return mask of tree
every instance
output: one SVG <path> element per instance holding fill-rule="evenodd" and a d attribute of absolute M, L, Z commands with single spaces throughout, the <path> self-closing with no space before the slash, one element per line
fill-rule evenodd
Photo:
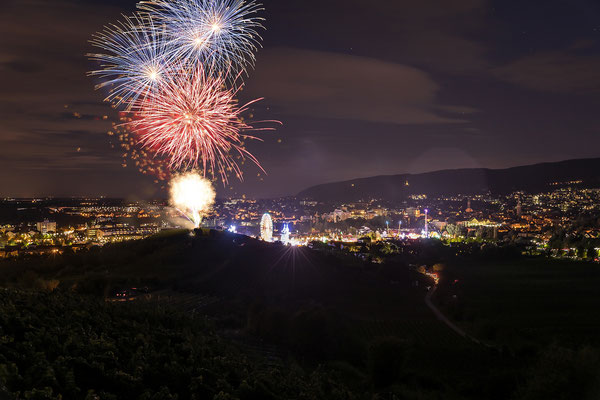
<path fill-rule="evenodd" d="M 600 380 L 600 354 L 596 349 L 585 347 L 578 350 L 573 350 L 553 345 L 542 353 L 537 363 L 530 373 L 529 379 L 520 391 L 520 399 L 525 400 L 550 399 L 560 400 L 581 399 L 598 399 L 598 384 Z"/>
<path fill-rule="evenodd" d="M 448 224 L 446 227 L 446 229 L 447 233 L 453 237 L 457 237 L 460 233 L 460 230 L 458 226 L 454 224 Z"/>
<path fill-rule="evenodd" d="M 592 244 L 588 249 L 587 252 L 587 258 L 592 259 L 593 259 L 597 257 L 598 253 L 596 249 Z"/>
<path fill-rule="evenodd" d="M 577 246 L 577 257 L 580 258 L 585 258 L 585 256 L 586 250 L 584 245 L 582 244 L 581 244 Z"/>

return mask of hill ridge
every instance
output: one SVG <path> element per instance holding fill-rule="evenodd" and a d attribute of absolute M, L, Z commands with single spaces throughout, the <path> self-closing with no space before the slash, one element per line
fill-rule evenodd
<path fill-rule="evenodd" d="M 517 166 L 502 169 L 482 168 L 464 168 L 440 170 L 416 174 L 407 173 L 392 175 L 382 175 L 321 184 L 310 187 L 300 192 L 297 197 L 314 199 L 320 201 L 353 200 L 369 198 L 383 198 L 391 200 L 402 200 L 413 194 L 444 195 L 469 194 L 473 195 L 487 193 L 502 194 L 517 191 L 540 192 L 559 187 L 561 183 L 574 182 L 583 187 L 600 187 L 600 158 L 584 158 Z"/>

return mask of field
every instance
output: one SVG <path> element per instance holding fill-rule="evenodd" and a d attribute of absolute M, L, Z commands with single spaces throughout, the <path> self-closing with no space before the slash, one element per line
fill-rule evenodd
<path fill-rule="evenodd" d="M 442 307 L 457 319 L 459 323 L 476 336 L 503 344 L 518 346 L 547 344 L 553 342 L 575 346 L 590 344 L 597 345 L 600 338 L 600 297 L 597 292 L 600 281 L 600 268 L 597 264 L 539 258 L 512 260 L 512 261 L 457 265 L 449 268 L 446 279 L 442 284 L 443 291 L 437 300 Z"/>

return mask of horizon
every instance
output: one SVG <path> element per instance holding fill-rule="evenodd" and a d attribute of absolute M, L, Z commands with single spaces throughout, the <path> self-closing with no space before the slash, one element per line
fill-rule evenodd
<path fill-rule="evenodd" d="M 308 186 L 295 193 L 287 194 L 280 194 L 262 197 L 256 196 L 250 196 L 246 194 L 234 194 L 224 195 L 217 193 L 216 199 L 220 200 L 240 198 L 245 198 L 257 200 L 265 200 L 296 197 L 304 191 L 318 186 L 355 181 L 365 179 L 384 177 L 424 175 L 426 174 L 445 171 L 468 170 L 480 169 L 493 171 L 502 170 L 506 170 L 523 167 L 528 167 L 547 164 L 553 164 L 567 162 L 600 159 L 600 157 L 588 157 L 584 158 L 566 159 L 554 161 L 545 161 L 528 164 L 515 165 L 502 168 L 474 167 L 439 169 L 421 172 L 409 173 L 411 172 L 380 175 L 358 177 L 340 181 L 323 182 Z M 115 196 L 99 194 L 61 194 L 57 195 L 41 194 L 37 194 L 29 196 L 20 196 L 0 193 L 0 197 L 4 200 L 11 199 L 19 200 L 38 199 L 95 199 L 118 200 L 138 202 L 141 201 L 161 201 L 168 200 L 168 194 L 166 190 L 159 196 L 143 198 L 132 195 L 126 196 Z"/>

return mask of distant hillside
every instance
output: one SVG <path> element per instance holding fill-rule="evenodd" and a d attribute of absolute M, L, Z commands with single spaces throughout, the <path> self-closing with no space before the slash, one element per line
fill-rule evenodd
<path fill-rule="evenodd" d="M 401 200 L 413 194 L 443 195 L 492 193 L 501 194 L 520 190 L 533 193 L 551 190 L 576 181 L 578 185 L 585 187 L 600 187 L 600 157 L 591 159 L 581 159 L 539 164 L 502 169 L 488 169 L 482 168 L 447 170 L 418 174 L 404 174 L 372 177 L 324 184 L 311 187 L 299 193 L 297 197 L 314 199 L 321 201 L 346 201 L 370 198 L 379 198 L 391 200 Z"/>

